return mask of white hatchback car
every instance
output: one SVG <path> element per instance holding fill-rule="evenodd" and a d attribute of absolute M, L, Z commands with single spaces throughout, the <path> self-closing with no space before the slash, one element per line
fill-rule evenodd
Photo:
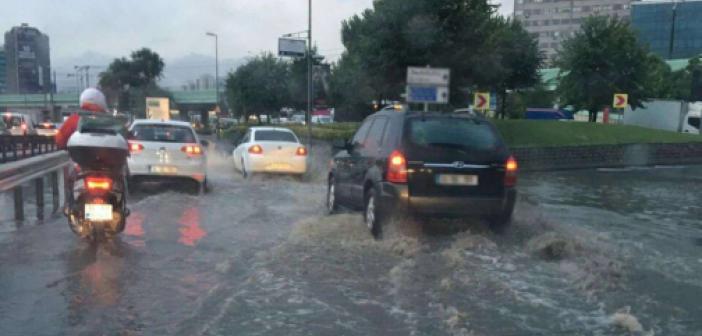
<path fill-rule="evenodd" d="M 242 138 L 235 150 L 233 152 L 233 158 L 235 166 L 242 174 L 245 177 L 252 173 L 271 173 L 303 175 L 307 170 L 307 148 L 301 144 L 297 136 L 290 129 L 271 127 L 251 127 Z"/>
<path fill-rule="evenodd" d="M 207 186 L 206 157 L 205 148 L 208 144 L 206 140 L 200 141 L 198 136 L 189 123 L 178 121 L 134 120 L 129 129 L 129 143 L 130 155 L 128 162 L 130 177 L 163 178 L 187 178 L 198 182 L 201 190 L 205 190 Z"/>

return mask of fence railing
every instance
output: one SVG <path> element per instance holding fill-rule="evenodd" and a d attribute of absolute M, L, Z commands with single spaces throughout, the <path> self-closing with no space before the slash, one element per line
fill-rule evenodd
<path fill-rule="evenodd" d="M 37 213 L 36 215 L 37 219 L 44 219 L 44 179 L 48 174 L 52 197 L 52 212 L 56 212 L 59 208 L 60 204 L 60 190 L 61 190 L 59 174 L 63 174 L 65 184 L 70 160 L 67 151 L 57 151 L 57 152 L 45 154 L 0 165 L 0 193 L 11 192 L 14 196 L 14 219 L 22 222 L 25 218 L 24 207 L 24 192 L 23 185 L 30 182 L 34 184 L 35 192 Z M 0 209 L 3 213 L 9 209 Z"/>
<path fill-rule="evenodd" d="M 53 136 L 30 135 L 24 136 L 0 135 L 0 163 L 16 161 L 56 151 L 57 147 Z"/>

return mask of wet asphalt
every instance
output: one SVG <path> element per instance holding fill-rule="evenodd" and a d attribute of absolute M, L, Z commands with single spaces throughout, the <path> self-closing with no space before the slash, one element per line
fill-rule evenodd
<path fill-rule="evenodd" d="M 75 237 L 59 214 L 39 223 L 0 222 L 0 335 L 490 335 L 702 335 L 702 180 L 696 167 L 660 167 L 656 169 L 595 170 L 525 174 L 520 181 L 520 197 L 513 227 L 503 235 L 493 234 L 482 222 L 469 220 L 429 221 L 401 218 L 391 223 L 382 242 L 371 239 L 358 214 L 351 212 L 330 216 L 323 215 L 324 172 L 329 154 L 326 148 L 312 148 L 312 173 L 301 181 L 289 177 L 258 176 L 245 180 L 232 168 L 226 144 L 219 144 L 209 152 L 210 193 L 198 195 L 183 184 L 144 184 L 130 200 L 132 212 L 125 232 L 119 238 L 94 246 Z"/>

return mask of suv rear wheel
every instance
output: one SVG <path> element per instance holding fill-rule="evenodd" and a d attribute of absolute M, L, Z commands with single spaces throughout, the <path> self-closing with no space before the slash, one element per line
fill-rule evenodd
<path fill-rule="evenodd" d="M 494 231 L 498 233 L 502 233 L 511 225 L 512 219 L 512 211 L 506 211 L 500 214 L 494 215 L 489 219 L 490 224 L 490 228 Z"/>
<path fill-rule="evenodd" d="M 364 208 L 364 221 L 374 238 L 379 239 L 382 234 L 382 226 L 383 222 L 382 213 L 380 210 L 380 206 L 378 194 L 377 189 L 373 187 L 366 192 Z"/>
<path fill-rule="evenodd" d="M 326 203 L 327 211 L 328 214 L 333 214 L 337 212 L 338 208 L 336 193 L 336 188 L 335 179 L 331 176 L 328 183 Z"/>

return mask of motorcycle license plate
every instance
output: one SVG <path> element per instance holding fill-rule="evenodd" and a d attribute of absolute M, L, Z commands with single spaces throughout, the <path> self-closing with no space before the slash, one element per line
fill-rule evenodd
<path fill-rule="evenodd" d="M 113 220 L 112 205 L 110 204 L 85 204 L 85 219 L 91 221 L 109 221 Z"/>

